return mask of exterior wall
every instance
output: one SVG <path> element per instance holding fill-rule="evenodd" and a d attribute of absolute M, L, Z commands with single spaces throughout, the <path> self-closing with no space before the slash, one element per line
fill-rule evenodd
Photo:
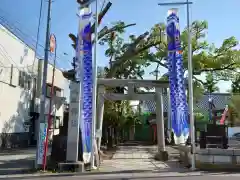
<path fill-rule="evenodd" d="M 30 76 L 30 81 L 32 82 L 32 77 L 37 77 L 37 73 L 38 59 L 34 62 L 34 51 L 31 49 L 19 39 L 10 32 L 7 29 L 0 25 L 0 101 L 1 99 L 0 108 L 0 134 L 5 133 L 22 133 L 26 132 L 26 126 L 23 126 L 25 122 L 29 121 L 30 117 L 29 116 L 30 104 L 32 98 L 33 86 L 29 88 L 23 88 L 19 86 L 19 72 L 23 71 Z M 61 71 L 56 69 L 55 74 L 55 84 L 53 84 L 62 90 L 62 97 L 64 93 L 63 91 L 66 86 L 64 77 L 62 75 Z M 63 106 L 60 102 L 58 97 L 57 105 L 53 105 L 53 107 L 57 107 L 56 114 L 58 116 L 63 116 Z M 48 71 L 47 82 L 51 84 L 53 66 L 49 64 Z M 39 100 L 37 97 L 35 105 L 35 111 L 39 112 Z M 48 113 L 49 99 L 47 99 L 46 106 L 46 114 Z"/>
<path fill-rule="evenodd" d="M 240 167 L 240 150 L 238 149 L 219 149 L 215 148 L 203 149 L 198 149 L 197 147 L 196 152 L 196 156 L 195 163 L 196 167 L 200 170 L 208 170 L 233 171 L 239 171 Z M 186 166 L 190 166 L 191 164 L 191 150 L 190 146 L 176 146 L 176 149 L 178 149 L 180 154 L 180 161 Z"/>
<path fill-rule="evenodd" d="M 66 82 L 64 77 L 63 76 L 61 71 L 57 69 L 56 68 L 55 73 L 54 86 L 61 88 L 62 92 L 61 93 L 61 97 L 64 97 L 64 90 Z M 59 116 L 63 116 L 63 102 L 59 102 L 62 100 L 60 98 L 54 97 L 52 103 L 52 110 L 51 114 L 54 114 L 54 111 L 56 114 L 54 115 Z M 47 84 L 48 82 L 50 85 L 52 81 L 53 67 L 50 63 L 48 66 Z M 40 100 L 38 96 L 36 99 L 35 106 L 35 110 L 36 112 L 40 112 Z M 49 110 L 49 98 L 46 98 L 45 110 L 45 114 L 48 114 Z M 56 111 L 55 109 L 56 107 Z"/>

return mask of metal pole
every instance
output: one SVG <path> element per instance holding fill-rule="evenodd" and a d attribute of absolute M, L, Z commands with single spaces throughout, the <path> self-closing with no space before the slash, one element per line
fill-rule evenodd
<path fill-rule="evenodd" d="M 44 0 L 41 0 L 40 5 L 40 9 L 38 23 L 37 34 L 37 38 L 35 48 L 35 52 L 33 61 L 32 70 L 32 74 L 31 78 L 32 84 L 32 89 L 34 89 L 33 84 L 34 86 L 34 79 L 35 75 L 34 77 L 35 64 L 37 56 L 38 44 L 39 44 L 40 28 L 42 15 L 43 1 Z M 35 99 L 37 94 L 37 96 L 41 93 L 35 93 L 35 96 L 33 92 L 33 96 L 32 98 L 33 102 L 31 108 L 30 108 L 34 113 L 35 109 Z M 38 61 L 38 73 L 40 72 L 42 65 L 41 67 L 42 61 L 40 58 Z M 37 81 L 36 83 L 37 88 L 41 86 L 41 78 L 37 80 L 39 80 L 39 84 Z M 34 122 L 33 125 L 34 126 L 35 126 Z M 38 74 L 37 75 L 38 77 Z"/>
<path fill-rule="evenodd" d="M 212 103 L 211 94 L 209 90 L 208 95 L 208 99 L 209 113 L 209 122 L 213 121 L 212 120 Z"/>
<path fill-rule="evenodd" d="M 45 172 L 46 168 L 47 161 L 48 145 L 48 141 L 49 133 L 52 123 L 53 120 L 54 122 L 54 117 L 56 116 L 52 115 L 54 116 L 51 116 L 52 106 L 52 99 L 54 96 L 54 84 L 55 76 L 56 60 L 57 44 L 56 40 L 56 36 L 54 35 L 53 35 L 55 40 L 54 59 L 53 68 L 52 77 L 51 88 L 49 104 L 48 119 L 47 133 L 45 143 L 44 153 L 43 164 L 43 169 Z M 54 132 L 54 127 L 53 130 Z M 55 108 L 56 110 L 56 107 Z"/>
<path fill-rule="evenodd" d="M 194 123 L 193 104 L 193 89 L 192 66 L 192 50 L 191 37 L 190 20 L 189 5 L 193 3 L 188 0 L 184 1 L 186 2 L 182 2 L 164 3 L 160 3 L 157 5 L 166 6 L 172 6 L 187 5 L 187 18 L 188 36 L 188 77 L 189 95 L 189 105 L 190 123 L 190 133 L 192 149 L 192 164 L 191 169 L 194 170 L 195 170 L 195 132 Z"/>
<path fill-rule="evenodd" d="M 187 4 L 187 18 L 188 36 L 188 77 L 189 95 L 189 105 L 190 123 L 191 142 L 192 148 L 192 154 L 191 165 L 192 163 L 191 169 L 194 170 L 195 170 L 195 133 L 194 122 L 193 105 L 193 84 L 192 60 L 192 53 L 191 32 L 190 21 L 189 4 L 189 0 L 186 0 Z"/>
<path fill-rule="evenodd" d="M 93 169 L 94 167 L 94 156 L 96 150 L 97 152 L 97 148 L 95 146 L 96 142 L 95 144 L 96 124 L 96 103 L 97 85 L 97 49 L 98 31 L 97 33 L 98 25 L 98 2 L 99 1 L 95 0 L 95 32 L 94 43 L 95 41 L 94 48 L 94 54 L 92 66 L 93 68 L 93 93 L 92 110 L 92 144 L 91 161 L 91 165 Z"/>
<path fill-rule="evenodd" d="M 40 114 L 38 122 L 39 126 L 38 125 L 39 130 L 39 134 L 37 140 L 37 144 L 36 161 L 35 166 L 37 169 L 38 163 L 38 159 L 39 153 L 42 153 L 40 148 L 42 148 L 42 142 L 40 142 L 40 138 L 43 138 L 39 136 L 41 135 L 40 128 L 40 124 L 42 123 L 46 123 L 45 116 L 45 110 L 46 92 L 46 86 L 47 74 L 49 49 L 49 45 L 50 39 L 49 40 L 50 34 L 50 30 L 51 10 L 51 6 L 52 0 L 48 0 L 48 6 L 47 23 L 46 32 L 45 49 L 44 62 L 43 73 L 42 84 L 42 88 L 40 100 Z"/>
<path fill-rule="evenodd" d="M 172 129 L 172 125 L 170 124 L 172 124 L 171 119 L 172 121 L 171 116 L 171 112 L 170 114 L 171 110 L 171 104 L 170 93 L 170 89 L 167 89 L 167 93 L 168 105 L 168 115 L 167 113 L 168 117 L 168 129 L 170 133 L 169 132 L 170 136 L 169 138 L 171 138 Z"/>
<path fill-rule="evenodd" d="M 33 97 L 34 104 L 33 107 L 33 111 L 36 111 L 36 101 L 35 97 L 40 98 L 41 94 L 42 75 L 42 73 L 44 60 L 40 59 L 38 61 L 37 77 L 36 82 L 36 95 L 37 96 Z M 36 45 L 35 48 L 34 62 L 33 63 L 32 72 L 34 71 L 36 58 L 37 56 L 38 43 L 40 34 L 40 27 L 42 15 L 43 1 L 44 0 L 41 0 L 39 16 L 38 26 L 37 39 Z M 34 140 L 38 140 L 39 128 L 39 121 L 37 118 L 33 124 L 34 127 L 35 125 Z M 34 77 L 32 77 L 32 82 L 34 82 Z"/>

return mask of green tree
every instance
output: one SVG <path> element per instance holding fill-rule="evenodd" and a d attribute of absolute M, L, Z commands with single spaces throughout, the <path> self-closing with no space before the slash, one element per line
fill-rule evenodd
<path fill-rule="evenodd" d="M 237 72 L 237 70 L 240 66 L 239 51 L 234 49 L 237 46 L 238 42 L 235 37 L 230 37 L 224 40 L 221 46 L 217 48 L 212 44 L 208 43 L 205 38 L 208 25 L 206 21 L 194 21 L 191 26 L 192 38 L 192 53 L 193 69 L 194 79 L 198 81 L 202 84 L 205 84 L 201 80 L 197 78 L 197 75 L 201 75 L 202 73 L 206 73 L 213 72 L 218 80 L 231 80 Z M 151 50 L 149 53 L 145 53 L 146 56 L 144 58 L 148 59 L 148 62 L 153 62 L 167 69 L 167 41 L 166 34 L 162 33 L 162 31 L 165 31 L 165 26 L 162 24 L 158 24 L 153 27 L 149 42 L 156 42 L 156 44 L 152 43 Z M 187 47 L 188 41 L 188 32 L 185 28 L 181 34 L 181 39 L 183 52 L 184 70 L 187 71 L 187 67 L 188 61 L 187 57 L 188 51 Z M 146 43 L 145 47 L 150 43 Z"/>
<path fill-rule="evenodd" d="M 133 78 L 138 75 L 132 75 L 132 73 L 128 72 L 128 70 L 124 71 L 129 73 L 127 73 L 123 74 L 123 70 L 122 72 L 119 71 L 111 76 L 109 73 L 111 69 L 112 62 L 114 61 L 115 56 L 117 57 L 122 54 L 122 50 L 129 48 L 127 47 L 122 47 L 123 45 L 123 39 L 121 38 L 121 34 L 124 33 L 124 29 L 131 26 L 133 26 L 136 24 L 130 24 L 126 25 L 125 22 L 119 21 L 114 23 L 113 22 L 111 26 L 110 27 L 106 26 L 101 29 L 98 33 L 98 43 L 102 45 L 107 45 L 108 48 L 105 53 L 109 60 L 110 67 L 104 67 L 104 71 L 103 69 L 99 70 L 99 76 L 104 77 L 127 78 L 131 76 L 133 76 Z M 105 104 L 104 121 L 107 127 L 112 126 L 114 128 L 118 127 L 120 123 L 121 124 L 119 120 L 124 119 L 123 113 L 122 102 L 116 101 L 117 102 L 106 101 Z M 101 22 L 104 16 L 110 8 L 112 4 L 113 3 L 109 2 L 98 15 L 99 19 L 99 23 Z M 74 70 L 70 70 L 68 71 L 63 73 L 64 76 L 69 79 L 74 80 Z M 75 50 L 76 46 L 76 39 L 77 39 L 75 35 L 71 33 L 69 36 L 71 38 L 72 42 L 72 46 Z M 108 88 L 107 91 L 110 92 L 115 92 L 116 90 L 117 89 Z M 95 24 L 93 24 L 92 27 L 92 35 L 94 32 L 95 28 Z M 108 140 L 112 140 L 109 138 L 108 136 Z M 93 43 L 95 43 L 94 41 L 93 39 Z"/>
<path fill-rule="evenodd" d="M 229 119 L 230 123 L 232 126 L 237 125 L 239 125 L 240 123 L 240 96 L 239 94 L 235 95 L 233 94 L 231 98 L 231 100 L 229 106 Z"/>
<path fill-rule="evenodd" d="M 125 22 L 119 21 L 108 27 L 106 26 L 98 32 L 99 42 L 102 45 L 106 45 L 107 49 L 105 53 L 109 60 L 109 66 L 105 68 L 107 78 L 143 78 L 144 72 L 144 67 L 148 67 L 153 63 L 160 67 L 167 68 L 167 38 L 165 32 L 165 26 L 163 23 L 159 23 L 153 26 L 150 30 L 138 35 L 130 35 L 128 41 L 126 42 L 121 38 L 125 28 L 135 25 L 136 24 L 125 24 Z M 218 80 L 232 80 L 240 66 L 239 55 L 239 51 L 233 48 L 239 43 L 234 37 L 226 38 L 218 49 L 213 45 L 208 43 L 205 38 L 208 25 L 206 21 L 194 21 L 191 26 L 192 38 L 193 72 L 194 76 L 195 92 L 197 92 L 199 88 L 203 89 L 204 82 L 199 79 L 196 75 L 201 75 L 204 73 L 214 72 L 214 77 Z M 181 34 L 181 38 L 183 53 L 184 71 L 187 71 L 187 58 L 188 50 L 187 48 L 188 32 L 185 28 Z M 101 20 L 111 6 L 112 5 L 108 3 L 99 14 L 99 19 Z M 75 49 L 76 40 L 76 36 L 70 33 L 69 37 L 74 41 L 72 45 Z M 120 107 L 120 102 L 113 104 L 110 109 L 114 107 Z M 92 34 L 94 31 L 95 24 L 92 27 Z M 107 91 L 113 91 L 111 88 Z M 114 112 L 113 114 L 110 116 L 114 116 Z"/>
<path fill-rule="evenodd" d="M 214 92 L 218 90 L 215 84 L 220 80 L 232 80 L 240 67 L 239 51 L 235 49 L 238 43 L 235 37 L 230 37 L 224 40 L 221 46 L 217 48 L 212 44 L 208 43 L 205 38 L 208 25 L 206 21 L 194 21 L 191 26 L 192 36 L 193 76 L 194 80 L 196 101 L 201 97 L 205 87 L 208 85 L 207 89 Z M 166 34 L 164 34 L 165 28 L 165 24 L 160 23 L 153 26 L 150 31 L 145 32 L 139 36 L 130 36 L 130 43 L 124 43 L 123 46 L 122 53 L 115 57 L 115 60 L 111 69 L 108 74 L 108 77 L 111 77 L 118 72 L 124 72 L 127 68 L 133 69 L 138 66 L 143 76 L 144 72 L 143 68 L 155 63 L 157 70 L 159 66 L 167 69 L 167 41 Z M 185 29 L 181 34 L 181 38 L 183 51 L 184 71 L 187 72 L 187 59 L 188 49 L 187 51 L 188 36 L 187 29 Z M 207 79 L 205 82 L 197 78 L 204 73 L 207 74 Z M 210 74 L 214 74 L 214 78 L 211 80 Z M 209 79 L 212 83 L 210 88 L 209 81 Z"/>
<path fill-rule="evenodd" d="M 206 80 L 203 85 L 205 90 L 205 92 L 211 93 L 216 92 L 220 91 L 219 90 L 219 87 L 217 86 L 218 80 L 214 79 L 214 77 L 212 73 L 207 73 L 206 76 Z"/>
<path fill-rule="evenodd" d="M 240 76 L 238 73 L 232 82 L 231 89 L 232 93 L 240 93 Z"/>

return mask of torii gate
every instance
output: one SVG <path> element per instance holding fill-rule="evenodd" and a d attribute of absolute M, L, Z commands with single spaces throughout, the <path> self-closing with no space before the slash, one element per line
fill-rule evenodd
<path fill-rule="evenodd" d="M 96 132 L 96 136 L 98 140 L 98 148 L 100 148 L 101 143 L 102 131 L 103 119 L 104 107 L 104 103 L 105 99 L 114 101 L 119 100 L 135 100 L 148 101 L 146 100 L 156 101 L 156 117 L 157 129 L 158 149 L 158 153 L 163 154 L 161 153 L 166 153 L 165 145 L 164 128 L 164 117 L 163 112 L 164 114 L 163 105 L 163 87 L 164 89 L 169 87 L 169 81 L 149 80 L 127 79 L 98 79 L 98 95 L 97 104 L 96 125 L 97 123 Z M 105 87 L 127 87 L 128 89 L 127 94 L 113 93 L 106 93 L 105 91 Z M 155 93 L 137 93 L 133 91 L 137 87 L 144 87 L 155 88 Z"/>
<path fill-rule="evenodd" d="M 96 126 L 96 137 L 98 140 L 98 150 L 100 147 L 102 134 L 102 130 L 104 107 L 104 103 L 105 99 L 114 101 L 119 100 L 138 100 L 145 101 L 147 100 L 156 101 L 156 117 L 157 129 L 158 149 L 159 157 L 165 158 L 167 153 L 165 147 L 164 127 L 163 102 L 163 88 L 169 88 L 169 81 L 148 80 L 126 79 L 106 79 L 98 78 L 98 86 L 97 93 L 98 91 L 97 103 Z M 78 119 L 79 109 L 79 83 L 71 81 L 70 88 L 70 96 L 69 119 L 68 128 L 67 151 L 67 161 L 76 162 L 78 161 L 78 153 L 79 131 L 79 123 Z M 105 93 L 105 87 L 128 87 L 128 91 L 127 94 L 113 93 Z M 155 93 L 135 93 L 134 90 L 135 87 L 144 87 L 155 88 Z"/>

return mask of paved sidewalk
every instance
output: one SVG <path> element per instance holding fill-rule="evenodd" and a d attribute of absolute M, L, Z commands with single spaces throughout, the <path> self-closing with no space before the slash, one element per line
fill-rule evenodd
<path fill-rule="evenodd" d="M 34 165 L 35 158 L 36 154 L 36 148 L 35 148 L 29 147 L 31 148 L 21 149 L 14 149 L 4 150 L 0 151 L 0 175 L 17 174 L 31 171 L 33 169 Z M 50 147 L 48 153 L 50 153 L 51 149 Z"/>
<path fill-rule="evenodd" d="M 119 148 L 111 160 L 104 160 L 101 165 L 100 167 L 100 171 L 103 172 L 109 172 L 130 171 L 134 172 L 151 171 L 179 171 L 183 169 L 179 167 L 178 162 L 175 161 L 177 160 L 171 159 L 167 162 L 163 162 L 154 160 L 154 156 L 157 151 L 157 147 L 155 146 L 144 146 L 138 145 L 140 146 L 120 146 Z M 171 151 L 176 154 L 176 151 L 168 147 L 167 149 L 171 154 L 170 150 Z"/>
<path fill-rule="evenodd" d="M 0 175 L 14 174 L 18 173 L 22 173 L 26 171 L 28 171 L 33 168 L 35 156 L 35 153 L 28 150 L 27 149 L 25 153 L 21 152 L 17 153 L 9 153 L 11 152 L 5 153 L 0 153 Z"/>

